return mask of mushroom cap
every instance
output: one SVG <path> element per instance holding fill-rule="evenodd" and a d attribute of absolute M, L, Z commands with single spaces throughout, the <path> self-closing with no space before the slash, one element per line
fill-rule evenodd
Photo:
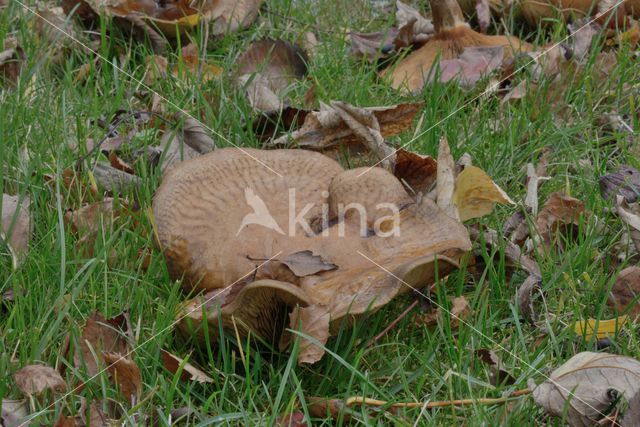
<path fill-rule="evenodd" d="M 411 199 L 398 179 L 382 168 L 344 170 L 336 162 L 318 153 L 301 150 L 257 150 L 223 149 L 180 164 L 167 175 L 156 194 L 153 207 L 159 240 L 172 276 L 193 289 L 209 292 L 184 306 L 182 329 L 204 340 L 202 322 L 209 322 L 209 331 L 218 331 L 220 327 L 245 335 L 250 331 L 264 340 L 287 342 L 282 320 L 289 311 L 291 328 L 296 328 L 324 343 L 346 316 L 350 319 L 381 307 L 398 295 L 430 284 L 457 268 L 459 258 L 472 248 L 466 228 L 445 214 L 429 198 L 417 203 Z M 300 343 L 299 361 L 311 363 L 320 359 L 325 351 L 308 341 Z M 361 206 L 360 215 L 328 220 L 330 208 L 340 204 Z M 247 222 L 246 218 L 266 208 L 270 221 Z M 320 217 L 324 225 L 318 230 L 307 229 L 292 217 L 304 218 L 310 226 Z M 358 221 L 363 214 L 367 221 Z"/>

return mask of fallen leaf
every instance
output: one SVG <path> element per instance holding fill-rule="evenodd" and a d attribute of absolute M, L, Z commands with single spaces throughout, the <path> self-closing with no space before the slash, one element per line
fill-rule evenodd
<path fill-rule="evenodd" d="M 453 157 L 450 151 L 450 147 L 446 138 L 441 138 L 439 144 L 437 166 L 437 205 L 448 216 L 456 220 L 460 220 L 458 210 L 454 204 L 455 186 L 455 165 Z"/>
<path fill-rule="evenodd" d="M 561 251 L 563 247 L 562 239 L 559 238 L 560 234 L 576 236 L 580 219 L 585 213 L 584 203 L 579 200 L 557 192 L 550 195 L 537 216 L 536 223 L 537 232 L 540 240 L 537 248 L 539 252 L 543 252 L 549 249 L 552 245 L 556 245 Z"/>
<path fill-rule="evenodd" d="M 111 421 L 107 415 L 102 408 L 102 404 L 98 402 L 92 402 L 89 404 L 87 404 L 87 399 L 82 398 L 79 412 L 81 421 L 85 426 L 98 427 L 112 427 Z"/>
<path fill-rule="evenodd" d="M 487 174 L 480 168 L 473 166 L 468 166 L 459 174 L 455 182 L 455 190 L 453 196 L 453 202 L 456 207 L 461 221 L 466 221 L 470 219 L 481 217 L 492 212 L 495 203 L 516 205 L 503 190 L 495 184 Z"/>
<path fill-rule="evenodd" d="M 637 250 L 640 251 L 640 207 L 638 203 L 628 204 L 623 196 L 617 195 L 616 198 L 616 210 L 622 221 L 628 225 L 631 238 Z"/>
<path fill-rule="evenodd" d="M 123 172 L 130 174 L 135 174 L 134 168 L 120 158 L 116 153 L 112 151 L 109 155 L 109 160 L 112 167 Z"/>
<path fill-rule="evenodd" d="M 128 323 L 128 315 L 124 313 L 109 319 L 105 319 L 100 313 L 96 312 L 88 317 L 77 343 L 73 357 L 74 366 L 77 370 L 85 366 L 88 376 L 95 376 L 104 366 L 104 362 L 103 353 L 110 353 L 123 355 L 128 353 L 131 339 L 129 336 L 131 333 Z"/>
<path fill-rule="evenodd" d="M 112 380 L 117 386 L 120 392 L 129 403 L 136 403 L 141 392 L 142 386 L 141 374 L 138 366 L 133 360 L 129 359 L 129 354 L 106 352 L 102 353 L 107 370 L 111 376 Z"/>
<path fill-rule="evenodd" d="M 0 426 L 5 427 L 19 427 L 29 421 L 25 420 L 28 416 L 28 405 L 26 400 L 20 400 L 2 399 L 0 403 L 2 407 L 0 414 Z"/>
<path fill-rule="evenodd" d="M 239 86 L 243 87 L 251 105 L 255 110 L 265 113 L 282 110 L 286 104 L 284 98 L 296 80 L 300 80 L 306 75 L 308 58 L 304 52 L 297 46 L 281 40 L 264 39 L 251 44 L 238 60 L 237 82 Z"/>
<path fill-rule="evenodd" d="M 610 306 L 613 306 L 617 313 L 621 313 L 628 314 L 634 321 L 640 314 L 640 267 L 634 266 L 630 266 L 621 271 L 612 287 L 607 301 Z"/>
<path fill-rule="evenodd" d="M 475 351 L 476 356 L 490 368 L 490 383 L 495 386 L 502 385 L 513 385 L 516 381 L 512 374 L 505 369 L 503 363 L 495 351 L 488 349 L 479 349 Z"/>
<path fill-rule="evenodd" d="M 333 158 L 340 158 L 346 150 L 348 155 L 353 157 L 373 155 L 378 161 L 393 152 L 389 147 L 379 146 L 380 138 L 384 139 L 399 134 L 410 127 L 415 116 L 422 107 L 422 103 L 404 104 L 381 107 L 357 107 L 338 101 L 332 101 L 330 105 L 322 103 L 319 111 L 310 112 L 306 115 L 301 128 L 288 135 L 284 135 L 268 143 L 268 147 L 297 147 L 321 152 Z M 390 165 L 391 156 L 387 160 Z"/>
<path fill-rule="evenodd" d="M 175 77 L 180 78 L 194 80 L 192 79 L 200 78 L 199 83 L 205 83 L 220 78 L 223 73 L 223 69 L 219 66 L 202 61 L 201 55 L 196 44 L 191 43 L 181 49 L 181 57 L 182 61 L 173 69 L 172 73 Z"/>
<path fill-rule="evenodd" d="M 10 85 L 16 85 L 22 72 L 26 58 L 24 51 L 20 46 L 15 38 L 8 37 L 4 39 L 3 45 L 3 49 L 0 53 L 0 83 L 6 83 Z"/>
<path fill-rule="evenodd" d="M 351 410 L 345 405 L 343 400 L 339 399 L 332 399 L 317 397 L 311 397 L 307 399 L 309 413 L 314 417 L 323 419 L 329 417 L 335 421 L 349 422 L 351 415 Z"/>
<path fill-rule="evenodd" d="M 214 383 L 214 380 L 207 374 L 190 363 L 179 357 L 172 354 L 165 350 L 160 349 L 164 367 L 173 374 L 176 374 L 182 365 L 181 378 L 184 381 L 195 381 L 201 383 Z"/>
<path fill-rule="evenodd" d="M 573 327 L 574 331 L 577 335 L 583 336 L 585 340 L 590 341 L 594 336 L 598 339 L 602 339 L 614 336 L 626 325 L 628 318 L 625 314 L 612 319 L 602 320 L 590 318 L 585 320 L 576 321 Z"/>
<path fill-rule="evenodd" d="M 539 317 L 534 305 L 534 292 L 541 293 L 541 283 L 542 281 L 539 275 L 531 274 L 528 277 L 518 289 L 516 297 L 520 313 L 522 314 L 524 318 L 532 324 L 536 323 Z"/>
<path fill-rule="evenodd" d="M 161 55 L 152 55 L 145 57 L 146 68 L 145 77 L 145 84 L 152 85 L 156 82 L 166 78 L 168 74 L 168 62 L 167 58 Z"/>
<path fill-rule="evenodd" d="M 538 385 L 531 380 L 529 386 L 532 392 L 535 403 L 552 415 L 560 417 L 571 426 L 591 426 L 597 424 L 614 402 L 622 396 L 628 399 L 633 398 L 640 389 L 640 362 L 630 357 L 606 353 L 583 352 L 574 356 L 550 374 L 549 379 Z"/>
<path fill-rule="evenodd" d="M 283 416 L 279 416 L 276 422 L 276 427 L 306 427 L 311 426 L 305 420 L 305 415 L 301 412 L 294 412 Z"/>
<path fill-rule="evenodd" d="M 28 365 L 17 371 L 14 375 L 14 380 L 18 388 L 23 394 L 30 395 L 40 395 L 47 391 L 52 391 L 55 393 L 63 393 L 66 389 L 66 384 L 64 380 L 56 370 L 46 365 Z"/>
<path fill-rule="evenodd" d="M 471 313 L 471 309 L 468 301 L 464 296 L 460 296 L 453 299 L 451 303 L 451 309 L 448 311 L 442 307 L 420 315 L 416 319 L 416 323 L 431 328 L 437 327 L 439 321 L 446 317 L 450 318 L 450 324 L 451 330 L 456 330 L 460 327 L 460 323 L 465 323 Z"/>
<path fill-rule="evenodd" d="M 407 46 L 411 44 L 426 42 L 434 33 L 434 26 L 432 20 L 424 17 L 418 10 L 407 4 L 400 1 L 396 1 L 396 23 L 400 34 L 405 33 L 405 43 L 401 44 L 396 43 L 396 48 Z"/>
<path fill-rule="evenodd" d="M 600 190 L 603 198 L 614 201 L 616 195 L 623 196 L 625 201 L 628 203 L 632 203 L 636 201 L 640 195 L 640 171 L 630 166 L 622 165 L 618 171 L 613 173 L 602 176 L 599 181 Z"/>
<path fill-rule="evenodd" d="M 425 195 L 434 188 L 437 180 L 437 161 L 430 156 L 409 151 L 402 149 L 396 150 L 395 167 L 393 173 L 405 186 L 412 195 L 420 194 Z"/>
<path fill-rule="evenodd" d="M 212 35 L 220 35 L 241 30 L 250 26 L 256 19 L 263 0 L 222 0 L 213 3 L 214 5 L 212 9 L 206 13 L 207 18 L 212 20 Z"/>
<path fill-rule="evenodd" d="M 8 243 L 16 255 L 20 258 L 24 257 L 28 250 L 29 242 L 32 229 L 29 212 L 30 200 L 28 196 L 22 197 L 18 195 L 14 196 L 3 194 L 1 209 L 2 227 L 0 235 L 0 239 Z"/>

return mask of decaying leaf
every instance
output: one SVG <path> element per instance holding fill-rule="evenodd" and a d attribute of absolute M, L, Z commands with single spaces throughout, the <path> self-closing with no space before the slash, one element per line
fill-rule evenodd
<path fill-rule="evenodd" d="M 250 103 L 255 110 L 266 113 L 282 110 L 286 103 L 284 99 L 288 90 L 296 80 L 302 79 L 306 73 L 308 60 L 306 54 L 297 46 L 281 40 L 264 39 L 251 44 L 238 60 L 237 83 L 245 90 Z"/>
<path fill-rule="evenodd" d="M 28 365 L 17 371 L 14 375 L 14 380 L 19 390 L 26 395 L 39 395 L 47 391 L 52 391 L 56 393 L 63 393 L 66 389 L 66 383 L 56 370 L 46 365 Z"/>
<path fill-rule="evenodd" d="M 440 278 L 457 267 L 457 260 L 471 248 L 467 231 L 460 223 L 446 216 L 427 197 L 416 203 L 393 174 L 381 168 L 344 170 L 337 162 L 320 154 L 304 150 L 281 150 L 273 151 L 226 148 L 177 166 L 165 178 L 155 196 L 153 208 L 160 242 L 171 276 L 183 278 L 182 283 L 187 288 L 211 291 L 204 319 L 199 298 L 186 304 L 182 312 L 188 315 L 181 328 L 200 335 L 199 323 L 209 321 L 209 335 L 214 339 L 221 319 L 223 328 L 245 335 L 249 332 L 278 344 L 284 326 L 277 323 L 298 304 L 300 315 L 291 315 L 291 326 L 323 344 L 344 318 L 350 320 L 381 307 L 400 294 L 431 284 L 437 269 Z M 306 250 L 339 267 L 299 278 L 287 268 L 266 268 L 264 260 Z M 299 360 L 310 363 L 320 360 L 325 350 L 312 341 L 301 338 Z M 325 215 L 328 227 L 315 234 L 310 224 Z M 289 195 L 295 193 L 296 221 L 290 225 Z M 361 207 L 341 214 L 341 208 L 350 204 Z M 217 291 L 239 281 L 229 289 Z M 261 161 L 256 162 L 247 153 Z"/>
<path fill-rule="evenodd" d="M 520 313 L 528 321 L 533 324 L 538 320 L 539 316 L 534 305 L 534 293 L 541 293 L 541 285 L 542 281 L 539 275 L 534 274 L 530 274 L 523 284 L 518 289 L 516 297 Z"/>
<path fill-rule="evenodd" d="M 460 327 L 460 323 L 466 322 L 471 312 L 470 304 L 464 296 L 454 298 L 451 302 L 451 309 L 448 311 L 441 307 L 426 313 L 419 315 L 416 319 L 416 323 L 431 328 L 437 327 L 439 321 L 446 317 L 449 318 L 451 330 L 456 330 Z"/>
<path fill-rule="evenodd" d="M 628 314 L 634 321 L 640 314 L 640 267 L 632 266 L 622 270 L 612 287 L 607 302 L 611 306 L 619 313 Z"/>
<path fill-rule="evenodd" d="M 490 383 L 493 385 L 513 385 L 516 381 L 512 374 L 508 370 L 504 368 L 504 365 L 500 358 L 495 351 L 488 349 L 478 349 L 475 353 L 482 362 L 489 366 L 490 370 Z"/>
<path fill-rule="evenodd" d="M 22 258 L 27 253 L 32 229 L 29 212 L 30 200 L 28 196 L 22 197 L 18 195 L 14 196 L 3 194 L 2 199 L 1 213 L 2 225 L 0 236 L 1 240 L 9 244 L 14 253 Z"/>
<path fill-rule="evenodd" d="M 193 43 L 190 43 L 181 49 L 181 62 L 173 69 L 172 74 L 176 77 L 186 79 L 189 81 L 193 81 L 197 78 L 199 83 L 204 83 L 221 77 L 223 72 L 222 68 L 216 65 L 203 61 L 197 45 Z"/>
<path fill-rule="evenodd" d="M 420 92 L 427 81 L 437 60 L 449 60 L 458 58 L 467 47 L 493 47 L 500 46 L 504 48 L 503 53 L 505 58 L 509 58 L 519 51 L 525 51 L 530 49 L 529 45 L 514 37 L 504 36 L 493 36 L 477 33 L 469 27 L 456 0 L 430 0 L 431 5 L 435 35 L 423 46 L 409 55 L 398 63 L 391 66 L 382 73 L 382 77 L 389 79 L 393 88 L 411 92 Z"/>
<path fill-rule="evenodd" d="M 574 356 L 553 372 L 547 380 L 537 386 L 531 379 L 529 387 L 532 391 L 535 402 L 549 413 L 557 417 L 561 417 L 571 426 L 591 426 L 596 424 L 606 415 L 605 411 L 610 410 L 613 403 L 623 396 L 626 400 L 633 398 L 640 389 L 640 362 L 630 357 L 605 353 L 582 352 Z"/>
<path fill-rule="evenodd" d="M 111 352 L 103 352 L 103 356 L 106 367 L 113 381 L 117 386 L 120 392 L 128 402 L 135 402 L 140 395 L 142 384 L 140 371 L 136 363 L 130 359 L 128 354 L 115 353 Z"/>
<path fill-rule="evenodd" d="M 209 136 L 209 133 L 199 121 L 179 113 L 176 118 L 182 121 L 182 125 L 180 129 L 167 131 L 163 134 L 161 141 L 162 153 L 161 158 L 161 169 L 165 173 L 179 163 L 213 151 L 216 147 L 215 141 Z"/>
<path fill-rule="evenodd" d="M 637 250 L 640 251 L 640 207 L 638 203 L 628 204 L 625 200 L 623 196 L 617 195 L 616 198 L 616 210 L 621 220 L 628 225 L 631 238 Z"/>
<path fill-rule="evenodd" d="M 394 174 L 405 186 L 410 195 L 426 194 L 433 189 L 437 180 L 437 164 L 436 160 L 429 156 L 409 151 L 402 149 L 396 151 Z"/>
<path fill-rule="evenodd" d="M 310 397 L 308 400 L 308 408 L 309 412 L 313 417 L 322 418 L 328 417 L 336 421 L 340 421 L 349 422 L 351 412 L 342 399 L 331 399 L 319 397 Z"/>
<path fill-rule="evenodd" d="M 138 176 L 128 173 L 109 165 L 102 163 L 95 163 L 92 172 L 96 182 L 105 190 L 111 193 L 123 193 L 140 188 L 142 182 Z"/>
<path fill-rule="evenodd" d="M 127 206 L 125 202 L 117 200 L 113 198 L 106 198 L 102 201 L 86 205 L 75 211 L 67 211 L 64 217 L 65 223 L 77 237 L 80 245 L 86 245 L 90 255 L 95 241 L 101 230 L 107 230 L 113 225 L 115 220 L 121 217 L 127 210 Z"/>
<path fill-rule="evenodd" d="M 15 38 L 8 37 L 4 39 L 3 45 L 3 49 L 0 53 L 0 83 L 7 83 L 11 85 L 17 84 L 25 62 L 26 58 L 24 51 L 20 46 Z"/>
<path fill-rule="evenodd" d="M 214 383 L 214 380 L 204 372 L 185 360 L 167 351 L 161 349 L 161 355 L 164 367 L 173 374 L 176 374 L 182 366 L 181 376 L 180 378 L 184 381 L 195 381 L 201 383 Z"/>
<path fill-rule="evenodd" d="M 542 252 L 548 250 L 553 244 L 562 250 L 563 244 L 560 234 L 577 236 L 577 228 L 580 223 L 580 219 L 585 213 L 584 203 L 577 199 L 557 192 L 551 194 L 540 211 L 536 220 L 536 226 L 540 240 L 537 249 Z"/>
<path fill-rule="evenodd" d="M 604 320 L 589 318 L 590 319 L 575 321 L 577 322 L 572 326 L 576 334 L 584 337 L 584 339 L 588 341 L 596 337 L 598 340 L 617 335 L 620 330 L 626 325 L 628 318 L 625 314 L 612 319 Z"/>
<path fill-rule="evenodd" d="M 4 399 L 0 402 L 2 407 L 0 414 L 0 426 L 5 427 L 17 427 L 26 422 L 26 418 L 28 415 L 28 404 L 26 400 L 18 400 Z"/>
<path fill-rule="evenodd" d="M 474 166 L 468 166 L 459 174 L 455 182 L 455 190 L 453 196 L 453 201 L 459 213 L 460 220 L 464 222 L 470 219 L 481 217 L 492 212 L 495 203 L 516 205 L 503 190 L 498 187 L 482 169 Z"/>
<path fill-rule="evenodd" d="M 110 319 L 105 319 L 101 314 L 96 312 L 89 316 L 75 347 L 75 352 L 73 356 L 74 365 L 75 369 L 79 369 L 85 366 L 88 376 L 95 376 L 104 366 L 104 362 L 103 353 L 108 353 L 124 355 L 129 352 L 131 338 L 128 336 L 131 334 L 127 315 L 123 313 Z"/>
<path fill-rule="evenodd" d="M 618 171 L 613 173 L 602 176 L 599 180 L 600 191 L 604 199 L 615 201 L 615 196 L 618 195 L 623 196 L 625 201 L 628 203 L 632 203 L 636 201 L 640 195 L 640 172 L 634 168 L 623 164 Z"/>
<path fill-rule="evenodd" d="M 381 107 L 357 107 L 338 101 L 333 101 L 330 105 L 321 104 L 320 111 L 315 111 L 306 115 L 303 125 L 300 129 L 271 141 L 268 145 L 272 147 L 298 147 L 322 152 L 331 157 L 339 159 L 343 151 L 353 155 L 373 153 L 380 160 L 386 157 L 390 160 L 392 151 L 390 147 L 380 146 L 380 138 L 384 139 L 399 134 L 410 127 L 416 114 L 422 107 L 422 103 L 404 104 Z"/>

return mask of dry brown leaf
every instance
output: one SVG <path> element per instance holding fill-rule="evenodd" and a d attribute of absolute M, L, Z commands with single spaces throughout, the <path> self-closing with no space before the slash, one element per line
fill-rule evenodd
<path fill-rule="evenodd" d="M 495 351 L 488 349 L 480 349 L 475 351 L 476 356 L 490 368 L 489 381 L 493 386 L 504 385 L 513 385 L 516 381 L 512 374 L 504 368 L 504 365 L 500 358 Z"/>
<path fill-rule="evenodd" d="M 639 203 L 629 204 L 625 201 L 624 196 L 616 195 L 616 210 L 621 220 L 629 226 L 629 234 L 637 250 L 640 251 L 640 207 Z"/>
<path fill-rule="evenodd" d="M 538 293 L 541 292 L 541 286 L 542 281 L 539 274 L 530 274 L 529 276 L 518 289 L 516 297 L 520 313 L 528 321 L 533 324 L 538 320 L 539 316 L 534 306 L 534 293 Z"/>
<path fill-rule="evenodd" d="M 396 161 L 394 170 L 394 174 L 405 186 L 411 195 L 416 195 L 420 194 L 425 195 L 434 188 L 437 180 L 437 161 L 430 156 L 423 155 L 402 149 L 396 150 Z"/>
<path fill-rule="evenodd" d="M 70 228 L 73 233 L 77 235 L 80 241 L 91 244 L 103 228 L 108 229 L 114 221 L 126 212 L 126 203 L 112 198 L 106 198 L 102 201 L 89 204 L 75 211 L 67 211 L 64 217 L 66 225 Z"/>
<path fill-rule="evenodd" d="M 464 296 L 460 296 L 453 299 L 451 303 L 451 309 L 447 312 L 441 307 L 426 313 L 420 315 L 416 317 L 416 324 L 425 326 L 431 328 L 437 327 L 439 321 L 446 317 L 450 318 L 450 326 L 452 330 L 456 330 L 460 327 L 460 323 L 466 322 L 471 312 L 469 303 Z"/>
<path fill-rule="evenodd" d="M 163 361 L 163 365 L 167 370 L 173 374 L 176 374 L 182 365 L 181 379 L 184 381 L 195 381 L 201 383 L 214 383 L 214 380 L 204 372 L 190 363 L 179 357 L 165 350 L 161 349 L 161 356 Z"/>
<path fill-rule="evenodd" d="M 131 333 L 128 323 L 127 315 L 123 313 L 110 319 L 105 319 L 100 313 L 96 312 L 89 316 L 82 330 L 82 333 L 78 340 L 73 358 L 75 370 L 85 366 L 89 376 L 95 376 L 104 366 L 104 362 L 103 353 L 110 353 L 124 355 L 128 353 L 131 339 L 129 336 Z"/>
<path fill-rule="evenodd" d="M 640 267 L 634 266 L 630 266 L 621 271 L 612 288 L 608 297 L 608 304 L 614 308 L 618 314 L 629 314 L 632 319 L 637 318 L 640 314 Z"/>
<path fill-rule="evenodd" d="M 431 0 L 431 5 L 435 35 L 423 46 L 406 57 L 397 64 L 391 66 L 382 72 L 382 77 L 389 79 L 393 88 L 411 92 L 420 92 L 427 81 L 437 60 L 449 60 L 458 58 L 467 47 L 490 47 L 503 46 L 504 58 L 511 58 L 516 52 L 529 50 L 529 45 L 514 37 L 504 36 L 491 36 L 478 33 L 472 30 L 465 21 L 459 6 L 455 0 Z"/>
<path fill-rule="evenodd" d="M 415 116 L 422 107 L 421 103 L 408 104 L 380 107 L 357 107 L 338 101 L 333 101 L 331 105 L 321 104 L 320 110 L 306 114 L 302 127 L 289 135 L 285 135 L 268 143 L 268 147 L 297 147 L 322 152 L 333 158 L 341 158 L 345 150 L 348 156 L 371 156 L 373 151 L 374 159 L 380 160 L 392 152 L 389 147 L 379 146 L 380 137 L 384 139 L 399 134 L 410 127 Z"/>
<path fill-rule="evenodd" d="M 39 395 L 47 391 L 52 391 L 56 393 L 63 393 L 66 389 L 66 384 L 64 380 L 56 370 L 46 365 L 28 365 L 17 371 L 14 375 L 14 380 L 18 388 L 23 394 L 30 395 Z"/>
<path fill-rule="evenodd" d="M 28 416 L 28 404 L 26 400 L 18 400 L 4 399 L 0 402 L 2 407 L 0 414 L 0 425 L 3 427 L 19 427 L 29 421 L 25 420 Z"/>
<path fill-rule="evenodd" d="M 495 203 L 516 205 L 503 190 L 498 187 L 482 169 L 474 166 L 468 166 L 459 174 L 455 182 L 455 190 L 453 194 L 452 201 L 457 209 L 460 220 L 464 222 L 470 219 L 481 217 L 492 212 Z"/>
<path fill-rule="evenodd" d="M 125 193 L 129 191 L 134 191 L 140 188 L 142 181 L 138 176 L 125 172 L 114 167 L 113 166 L 101 163 L 95 163 L 92 173 L 97 184 L 106 191 L 110 193 Z"/>
<path fill-rule="evenodd" d="M 181 57 L 182 61 L 173 69 L 172 74 L 176 77 L 186 79 L 188 76 L 190 79 L 199 78 L 198 83 L 205 83 L 220 78 L 223 73 L 223 69 L 219 66 L 202 61 L 201 55 L 196 44 L 195 43 L 191 43 L 181 49 Z"/>
<path fill-rule="evenodd" d="M 340 399 L 331 399 L 319 397 L 311 397 L 307 399 L 309 413 L 314 417 L 323 419 L 328 417 L 336 421 L 340 420 L 347 423 L 350 419 L 350 415 L 351 411 L 344 405 L 344 401 Z"/>
<path fill-rule="evenodd" d="M 102 352 L 106 367 L 113 381 L 117 386 L 119 391 L 129 403 L 136 403 L 141 392 L 142 386 L 141 374 L 138 366 L 133 360 L 129 359 L 129 355 L 125 353 Z"/>
<path fill-rule="evenodd" d="M 113 425 L 107 414 L 103 411 L 101 402 L 92 402 L 88 405 L 86 399 L 82 398 L 81 402 L 80 413 L 80 419 L 84 426 L 99 427 L 112 427 Z"/>
<path fill-rule="evenodd" d="M 123 172 L 134 175 L 135 171 L 132 166 L 131 166 L 123 160 L 113 151 L 109 155 L 109 160 L 112 167 Z"/>
<path fill-rule="evenodd" d="M 0 53 L 0 83 L 6 83 L 10 85 L 16 85 L 18 81 L 26 60 L 26 56 L 23 49 L 20 46 L 15 38 L 8 37 L 4 39 L 3 45 L 3 49 Z"/>
<path fill-rule="evenodd" d="M 630 357 L 605 353 L 582 352 L 574 356 L 553 372 L 547 380 L 537 386 L 531 379 L 528 387 L 532 390 L 534 401 L 538 405 L 554 416 L 561 417 L 571 426 L 579 427 L 595 425 L 603 418 L 603 414 L 621 395 L 630 400 L 640 389 L 640 362 Z"/>
<path fill-rule="evenodd" d="M 460 220 L 458 210 L 454 204 L 455 184 L 455 165 L 453 157 L 450 151 L 450 147 L 446 138 L 441 138 L 439 144 L 437 166 L 437 201 L 438 207 L 450 217 L 456 220 Z"/>
<path fill-rule="evenodd" d="M 540 211 L 536 220 L 536 224 L 537 232 L 541 240 L 538 243 L 537 250 L 543 252 L 556 245 L 562 251 L 563 245 L 560 234 L 570 234 L 575 237 L 577 234 L 577 228 L 580 222 L 580 218 L 585 214 L 585 210 L 584 203 L 579 200 L 557 192 L 551 194 Z"/>
<path fill-rule="evenodd" d="M 630 166 L 622 165 L 619 170 L 613 173 L 602 176 L 599 180 L 599 184 L 602 197 L 608 200 L 615 201 L 615 196 L 618 195 L 623 196 L 625 201 L 628 203 L 632 203 L 636 201 L 640 195 L 640 171 Z"/>
<path fill-rule="evenodd" d="M 2 199 L 1 214 L 2 224 L 0 239 L 8 243 L 15 254 L 21 258 L 27 254 L 32 227 L 29 212 L 30 200 L 28 196 L 22 197 L 18 195 L 14 196 L 3 194 Z"/>
<path fill-rule="evenodd" d="M 222 0 L 214 2 L 212 10 L 207 12 L 207 18 L 212 20 L 212 35 L 219 35 L 231 32 L 235 32 L 250 26 L 256 19 L 263 0 Z"/>
<path fill-rule="evenodd" d="M 457 268 L 458 261 L 471 247 L 466 230 L 463 225 L 446 216 L 427 197 L 416 203 L 393 174 L 381 168 L 344 170 L 338 163 L 320 154 L 304 150 L 259 150 L 226 148 L 177 166 L 165 178 L 155 196 L 153 209 L 160 243 L 172 277 L 182 277 L 185 288 L 215 291 L 243 278 L 249 283 L 241 283 L 223 292 L 207 304 L 206 320 L 211 334 L 221 326 L 243 336 L 249 332 L 278 344 L 283 328 L 274 321 L 299 305 L 298 315 L 291 315 L 291 327 L 323 343 L 341 322 L 378 309 L 413 287 L 424 287 L 432 283 L 436 272 L 442 277 Z M 262 260 L 300 251 L 309 251 L 339 268 L 297 278 L 288 268 L 264 268 Z M 320 359 L 325 350 L 316 343 L 302 338 L 298 360 L 311 363 Z M 197 298 L 182 309 L 190 318 L 182 325 L 193 329 L 206 319 L 197 308 L 201 299 Z M 328 224 L 322 233 L 315 233 L 308 227 L 325 212 L 323 205 L 328 207 Z M 289 190 L 295 191 L 297 221 L 290 228 Z M 347 215 L 339 215 L 339 207 L 353 203 L 363 207 Z M 397 215 L 390 215 L 389 206 L 397 206 Z M 258 163 L 246 156 L 247 152 L 262 162 Z M 281 177 L 270 171 L 276 169 Z M 367 221 L 360 222 L 362 214 Z"/>
<path fill-rule="evenodd" d="M 255 110 L 266 113 L 281 110 L 286 104 L 285 100 L 287 92 L 291 88 L 295 81 L 303 79 L 307 71 L 307 65 L 308 59 L 305 53 L 297 46 L 281 40 L 264 39 L 251 44 L 238 60 L 237 81 L 238 85 L 244 88 L 251 105 Z"/>
<path fill-rule="evenodd" d="M 152 85 L 156 82 L 166 78 L 168 74 L 168 61 L 166 57 L 159 55 L 152 55 L 145 57 L 146 68 L 145 77 L 145 84 Z"/>

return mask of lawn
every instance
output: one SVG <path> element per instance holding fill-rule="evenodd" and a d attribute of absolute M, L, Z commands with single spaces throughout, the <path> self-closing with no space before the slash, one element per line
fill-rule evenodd
<path fill-rule="evenodd" d="M 638 167 L 640 76 L 637 46 L 613 43 L 615 38 L 598 38 L 582 63 L 537 80 L 531 66 L 521 68 L 508 81 L 513 87 L 524 80 L 528 92 L 520 99 L 502 103 L 505 91 L 486 93 L 488 78 L 469 90 L 454 82 L 434 82 L 415 94 L 402 94 L 379 78 L 376 66 L 352 55 L 348 31 L 379 31 L 394 23 L 393 2 L 266 0 L 255 23 L 245 30 L 210 39 L 200 25 L 164 53 L 171 65 L 183 67 L 180 49 L 191 41 L 205 51 L 206 62 L 220 68 L 222 74 L 203 80 L 196 72 L 148 80 L 149 44 L 132 40 L 103 20 L 84 47 L 52 30 L 38 36 L 35 16 L 17 0 L 0 10 L 0 43 L 14 36 L 24 51 L 25 62 L 17 83 L 0 85 L 0 191 L 29 197 L 32 226 L 28 254 L 17 264 L 5 244 L 0 247 L 0 350 L 0 399 L 21 399 L 12 376 L 21 367 L 37 363 L 63 370 L 68 393 L 27 400 L 33 425 L 53 425 L 62 415 L 76 416 L 82 400 L 101 403 L 127 425 L 170 425 L 179 408 L 190 408 L 187 425 L 275 425 L 290 413 L 301 413 L 312 425 L 334 425 L 349 422 L 355 425 L 558 425 L 527 395 L 497 404 L 483 403 L 482 398 L 497 398 L 527 387 L 528 379 L 540 383 L 557 367 L 580 351 L 597 351 L 603 343 L 574 332 L 574 322 L 587 318 L 606 319 L 616 317 L 606 298 L 621 269 L 638 262 L 621 241 L 627 228 L 598 189 L 599 178 L 623 165 Z M 472 309 L 465 322 L 453 325 L 446 315 L 433 327 L 420 320 L 427 308 L 420 304 L 371 346 L 371 341 L 416 299 L 412 293 L 399 298 L 381 310 L 361 318 L 328 341 L 324 358 L 314 365 L 297 365 L 297 354 L 270 349 L 250 338 L 239 343 L 233 334 L 226 334 L 216 343 L 200 346 L 176 332 L 174 321 L 185 296 L 178 281 L 171 280 L 163 255 L 153 244 L 152 200 L 163 174 L 135 151 L 159 144 L 158 127 L 173 125 L 159 118 L 144 126 L 120 152 L 121 158 L 130 158 L 142 185 L 113 195 L 134 213 L 102 225 L 90 245 L 69 225 L 68 213 L 105 197 L 88 168 L 91 160 L 109 161 L 86 144 L 106 137 L 105 125 L 121 112 L 150 111 L 153 91 L 161 95 L 156 114 L 166 118 L 183 109 L 207 125 L 217 146 L 262 147 L 251 125 L 258 117 L 232 77 L 239 56 L 251 42 L 267 37 L 299 43 L 310 30 L 320 41 L 308 64 L 308 77 L 288 94 L 291 105 L 302 106 L 312 85 L 318 103 L 338 100 L 362 107 L 425 102 L 410 128 L 388 142 L 436 158 L 440 138 L 447 137 L 455 160 L 467 153 L 518 205 L 497 207 L 491 214 L 466 224 L 502 230 L 506 220 L 519 209 L 531 223 L 536 220 L 521 206 L 526 193 L 526 164 L 546 162 L 546 180 L 539 189 L 540 205 L 558 190 L 583 202 L 587 213 L 563 240 L 561 249 L 533 255 L 540 266 L 544 299 L 536 325 L 525 321 L 514 296 L 528 274 L 507 265 L 503 237 L 493 247 L 474 241 L 475 262 L 440 280 L 431 296 L 436 305 L 450 306 L 453 297 L 464 296 Z M 109 318 L 127 311 L 135 344 L 131 356 L 141 370 L 142 390 L 134 407 L 121 397 L 105 371 L 96 377 L 74 369 L 73 357 L 65 352 L 67 337 L 78 338 L 88 317 L 97 311 Z M 333 419 L 310 414 L 310 398 L 347 399 L 355 395 L 392 402 L 419 402 L 470 399 L 475 403 L 462 407 L 392 409 L 354 404 Z M 515 34 L 538 47 L 566 39 L 567 25 L 556 20 L 534 29 L 508 15 L 493 23 L 488 31 Z M 163 367 L 162 348 L 199 366 L 214 382 L 183 381 Z M 608 339 L 608 352 L 635 357 L 640 355 L 637 324 L 629 324 Z M 481 349 L 494 350 L 514 380 L 512 385 L 495 384 L 476 352 Z M 124 132 L 134 127 L 135 118 L 125 116 L 119 125 Z M 614 116 L 628 125 L 615 127 Z M 417 6 L 428 12 L 425 1 Z"/>

